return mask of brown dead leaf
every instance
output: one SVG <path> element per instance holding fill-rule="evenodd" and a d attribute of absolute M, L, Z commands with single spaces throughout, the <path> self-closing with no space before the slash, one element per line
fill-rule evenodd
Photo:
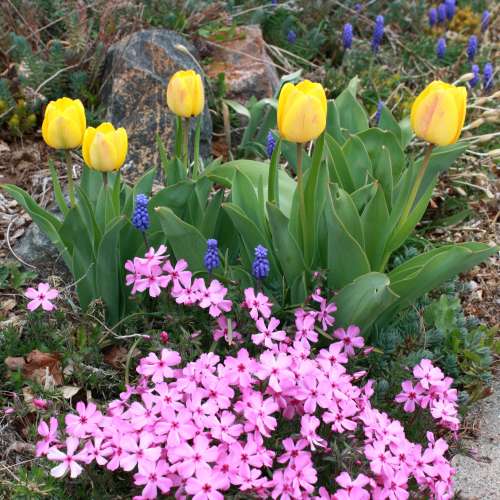
<path fill-rule="evenodd" d="M 118 346 L 114 345 L 104 350 L 104 356 L 103 358 L 104 362 L 110 365 L 116 369 L 120 369 L 125 365 L 128 354 L 128 350 L 122 346 Z M 132 353 L 132 357 L 137 357 L 140 353 L 140 351 L 136 349 Z"/>
<path fill-rule="evenodd" d="M 23 376 L 28 379 L 35 381 L 46 387 L 50 387 L 62 385 L 63 381 L 61 362 L 60 363 L 61 356 L 57 353 L 44 353 L 35 349 L 26 356 L 26 364 L 23 369 Z"/>
<path fill-rule="evenodd" d="M 24 358 L 22 357 L 9 357 L 5 358 L 4 362 L 8 369 L 12 371 L 15 371 L 24 367 L 26 363 Z"/>
<path fill-rule="evenodd" d="M 0 310 L 5 314 L 11 311 L 16 307 L 17 302 L 15 299 L 11 298 L 4 301 L 0 304 Z"/>

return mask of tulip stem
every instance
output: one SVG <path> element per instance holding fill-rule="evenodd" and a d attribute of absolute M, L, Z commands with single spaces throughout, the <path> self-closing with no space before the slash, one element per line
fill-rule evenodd
<path fill-rule="evenodd" d="M 105 191 L 108 187 L 108 173 L 106 172 L 102 172 L 103 182 Z"/>
<path fill-rule="evenodd" d="M 183 138 L 183 159 L 185 166 L 187 175 L 189 172 L 189 136 L 190 122 L 190 118 L 182 118 Z"/>
<path fill-rule="evenodd" d="M 400 220 L 402 225 L 404 224 L 409 215 L 415 201 L 416 197 L 429 163 L 434 144 L 429 144 L 426 151 L 422 164 L 418 172 L 407 202 Z"/>
<path fill-rule="evenodd" d="M 65 159 L 67 174 L 68 183 L 68 187 L 70 202 L 71 207 L 74 208 L 76 205 L 74 191 L 73 174 L 72 167 L 71 154 L 70 150 L 65 150 Z"/>
<path fill-rule="evenodd" d="M 306 228 L 306 224 L 305 201 L 302 180 L 303 174 L 302 170 L 303 156 L 303 144 L 297 143 L 297 179 L 297 187 L 299 194 L 299 214 L 302 227 L 302 237 L 304 238 Z M 305 240 L 304 242 L 304 248 L 305 246 Z"/>

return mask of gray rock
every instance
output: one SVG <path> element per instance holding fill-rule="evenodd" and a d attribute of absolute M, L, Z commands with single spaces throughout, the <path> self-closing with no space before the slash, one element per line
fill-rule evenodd
<path fill-rule="evenodd" d="M 264 39 L 260 27 L 256 25 L 249 25 L 236 28 L 234 36 L 210 45 L 212 62 L 206 66 L 206 73 L 211 78 L 216 78 L 218 74 L 224 73 L 227 90 L 227 97 L 245 104 L 253 95 L 258 99 L 273 97 L 279 85 L 280 81 L 277 71 L 266 51 Z"/>
<path fill-rule="evenodd" d="M 156 143 L 156 138 L 158 133 L 171 152 L 175 141 L 175 117 L 168 109 L 166 103 L 166 89 L 169 79 L 178 70 L 193 69 L 201 73 L 195 47 L 183 37 L 172 31 L 161 29 L 151 29 L 133 33 L 110 47 L 106 57 L 102 95 L 102 100 L 107 109 L 106 118 L 116 126 L 126 128 L 129 139 L 129 150 L 126 165 L 122 171 L 128 179 L 134 179 L 152 167 L 159 164 L 159 155 Z M 206 158 L 210 155 L 211 145 L 212 124 L 207 105 L 205 107 L 201 132 L 200 155 Z M 191 137 L 194 137 L 194 119 L 192 123 Z M 188 53 L 184 50 L 179 50 L 178 46 L 186 47 Z"/>
<path fill-rule="evenodd" d="M 476 408 L 477 416 L 480 422 L 479 435 L 475 441 L 468 440 L 465 444 L 474 451 L 474 458 L 463 455 L 457 455 L 452 458 L 452 465 L 456 468 L 455 485 L 455 491 L 459 500 L 498 500 L 500 495 L 500 381 L 497 376 L 493 386 L 493 395 L 480 402 Z"/>

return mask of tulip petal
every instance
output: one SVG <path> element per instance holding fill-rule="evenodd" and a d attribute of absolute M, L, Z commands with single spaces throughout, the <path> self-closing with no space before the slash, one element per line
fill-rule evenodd
<path fill-rule="evenodd" d="M 291 105 L 284 115 L 280 132 L 284 139 L 292 142 L 303 143 L 315 139 L 322 133 L 326 126 L 326 116 L 323 110 L 322 103 L 315 97 L 302 94 L 299 94 L 291 100 Z"/>
<path fill-rule="evenodd" d="M 90 163 L 94 169 L 103 172 L 109 172 L 116 169 L 117 161 L 117 154 L 116 149 L 109 135 L 98 131 L 96 131 L 95 137 L 91 144 L 89 149 Z"/>
<path fill-rule="evenodd" d="M 95 137 L 96 129 L 92 127 L 88 127 L 85 131 L 82 144 L 82 153 L 85 164 L 90 168 L 93 168 L 91 163 L 90 154 L 90 147 Z"/>
<path fill-rule="evenodd" d="M 167 90 L 167 103 L 170 110 L 176 115 L 184 117 L 190 117 L 192 109 L 188 86 L 186 80 L 176 73 L 170 81 Z"/>
<path fill-rule="evenodd" d="M 121 127 L 116 130 L 114 135 L 115 137 L 115 143 L 117 154 L 117 163 L 115 169 L 119 169 L 125 161 L 127 155 L 128 149 L 128 137 L 125 129 Z"/>
<path fill-rule="evenodd" d="M 196 116 L 200 114 L 203 110 L 205 102 L 204 93 L 204 89 L 202 80 L 200 75 L 195 73 L 194 80 L 193 105 L 192 112 L 192 116 Z"/>
<path fill-rule="evenodd" d="M 289 100 L 291 95 L 295 94 L 297 92 L 294 85 L 288 81 L 281 89 L 278 101 L 277 120 L 277 124 L 280 131 L 282 130 L 283 117 L 288 105 L 287 104 Z"/>

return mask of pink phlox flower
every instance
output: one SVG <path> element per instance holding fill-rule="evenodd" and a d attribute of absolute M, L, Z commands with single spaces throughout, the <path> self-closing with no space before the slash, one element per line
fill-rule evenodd
<path fill-rule="evenodd" d="M 184 280 L 189 280 L 192 276 L 191 271 L 187 270 L 188 264 L 184 259 L 180 259 L 173 267 L 171 261 L 167 260 L 163 266 L 163 271 L 165 271 L 170 278 L 171 282 L 173 286 L 173 290 L 175 290 L 182 286 L 181 283 Z"/>
<path fill-rule="evenodd" d="M 202 381 L 202 386 L 206 389 L 207 393 L 208 402 L 215 405 L 215 409 L 228 409 L 231 405 L 231 400 L 234 396 L 234 390 L 222 379 L 215 376 L 205 377 Z"/>
<path fill-rule="evenodd" d="M 180 355 L 175 351 L 167 349 L 162 349 L 159 359 L 155 353 L 150 353 L 147 357 L 142 359 L 136 371 L 140 374 L 150 378 L 153 382 L 158 383 L 163 382 L 164 379 L 173 377 L 174 373 L 171 367 L 180 363 L 181 361 Z"/>
<path fill-rule="evenodd" d="M 88 403 L 87 406 L 81 401 L 77 403 L 76 408 L 78 415 L 70 414 L 66 415 L 65 419 L 66 427 L 66 432 L 71 436 L 81 438 L 86 436 L 95 434 L 99 429 L 99 425 L 103 417 L 103 416 L 94 403 Z"/>
<path fill-rule="evenodd" d="M 344 471 L 334 480 L 343 488 L 336 491 L 334 496 L 335 500 L 369 500 L 370 496 L 369 492 L 364 488 L 370 483 L 370 479 L 363 474 L 359 474 L 353 481 L 349 474 Z"/>
<path fill-rule="evenodd" d="M 178 446 L 185 441 L 193 438 L 196 434 L 198 430 L 198 427 L 194 425 L 191 414 L 188 410 L 183 410 L 176 412 L 172 407 L 164 407 L 162 410 L 162 418 L 155 424 L 155 433 L 158 435 L 167 435 L 167 445 L 170 447 L 174 447 Z"/>
<path fill-rule="evenodd" d="M 163 405 L 169 406 L 174 409 L 179 410 L 184 406 L 181 401 L 182 395 L 175 387 L 171 386 L 167 383 L 160 383 L 155 385 L 155 391 Z"/>
<path fill-rule="evenodd" d="M 36 290 L 32 287 L 28 288 L 24 295 L 28 298 L 31 299 L 27 306 L 28 310 L 32 312 L 41 306 L 43 310 L 44 310 L 49 312 L 57 308 L 51 301 L 58 297 L 59 293 L 56 289 L 51 289 L 49 283 L 39 283 Z"/>
<path fill-rule="evenodd" d="M 168 493 L 172 485 L 172 480 L 168 477 L 169 473 L 169 466 L 163 459 L 156 462 L 145 461 L 143 464 L 142 471 L 140 471 L 134 475 L 134 481 L 136 485 L 144 486 L 142 493 L 143 498 L 150 499 L 156 499 L 158 495 L 158 489 L 164 494 Z"/>
<path fill-rule="evenodd" d="M 221 315 L 217 319 L 217 323 L 218 327 L 213 330 L 213 337 L 214 341 L 224 338 L 229 344 L 242 342 L 242 337 L 240 333 L 234 329 L 238 328 L 237 327 L 237 323 L 231 318 L 231 339 L 229 338 L 228 325 L 228 320 L 225 316 Z"/>
<path fill-rule="evenodd" d="M 392 476 L 394 472 L 394 467 L 397 463 L 397 460 L 386 447 L 384 443 L 376 440 L 373 444 L 369 444 L 364 447 L 364 452 L 366 457 L 370 462 L 370 467 L 373 472 L 378 475 L 384 475 L 388 477 Z"/>
<path fill-rule="evenodd" d="M 436 419 L 440 419 L 440 424 L 452 430 L 459 430 L 460 421 L 457 417 L 457 410 L 454 405 L 444 401 L 438 401 L 433 403 L 430 409 L 432 416 Z"/>
<path fill-rule="evenodd" d="M 148 393 L 142 394 L 142 403 L 135 401 L 132 403 L 126 414 L 129 418 L 130 422 L 134 429 L 140 430 L 148 426 L 153 426 L 158 419 L 158 416 L 161 410 L 161 405 L 158 398 Z"/>
<path fill-rule="evenodd" d="M 419 381 L 421 385 L 424 389 L 429 389 L 429 386 L 434 385 L 440 385 L 444 377 L 442 372 L 439 368 L 434 366 L 431 360 L 423 358 L 420 363 L 416 365 L 413 369 L 413 374 Z"/>
<path fill-rule="evenodd" d="M 250 432 L 257 428 L 264 436 L 269 437 L 271 431 L 275 429 L 278 421 L 271 415 L 280 408 L 272 398 L 263 399 L 262 394 L 257 392 L 255 392 L 248 398 L 247 405 L 244 409 L 244 415 L 246 419 L 245 428 L 245 432 Z"/>
<path fill-rule="evenodd" d="M 250 317 L 255 321 L 261 316 L 267 319 L 269 318 L 271 314 L 272 304 L 267 296 L 260 292 L 256 294 L 254 288 L 248 288 L 244 290 L 245 299 L 242 305 L 249 309 Z"/>
<path fill-rule="evenodd" d="M 408 476 L 404 472 L 400 470 L 385 477 L 383 487 L 380 496 L 376 496 L 379 498 L 386 498 L 390 500 L 405 500 L 410 496 L 407 490 L 407 486 Z"/>
<path fill-rule="evenodd" d="M 303 438 L 307 440 L 312 450 L 315 451 L 316 447 L 325 447 L 327 442 L 316 433 L 316 429 L 320 426 L 320 420 L 313 415 L 306 414 L 301 417 L 301 428 L 300 433 Z"/>
<path fill-rule="evenodd" d="M 236 418 L 234 414 L 229 411 L 223 411 L 220 416 L 212 415 L 205 417 L 204 422 L 206 427 L 210 429 L 210 432 L 213 438 L 228 444 L 235 442 L 238 437 L 243 433 L 243 425 L 235 422 Z"/>
<path fill-rule="evenodd" d="M 153 463 L 159 461 L 161 454 L 161 449 L 159 446 L 155 446 L 155 436 L 148 432 L 141 432 L 139 437 L 132 434 L 127 434 L 123 436 L 121 443 L 122 448 L 128 455 L 121 460 L 121 467 L 126 471 L 132 471 L 137 465 L 139 472 L 145 473 L 145 462 Z"/>
<path fill-rule="evenodd" d="M 219 472 L 215 471 L 210 468 L 203 468 L 198 471 L 195 477 L 191 477 L 187 480 L 186 487 L 186 491 L 191 495 L 193 500 L 223 500 L 224 496 L 220 492 L 220 490 L 224 490 L 228 488 L 228 480 Z"/>
<path fill-rule="evenodd" d="M 300 378 L 295 395 L 295 398 L 304 403 L 304 411 L 311 414 L 315 412 L 318 404 L 323 407 L 327 407 L 331 402 L 331 390 L 328 381 L 323 377 L 319 378 L 313 374 L 309 374 Z"/>
<path fill-rule="evenodd" d="M 259 455 L 257 444 L 249 434 L 246 444 L 237 440 L 229 446 L 229 455 L 236 467 L 240 476 L 251 477 L 251 467 L 262 467 L 262 461 Z"/>
<path fill-rule="evenodd" d="M 156 265 L 149 267 L 148 272 L 144 274 L 142 278 L 138 279 L 134 285 L 137 291 L 143 292 L 148 288 L 149 295 L 154 298 L 160 295 L 162 288 L 166 288 L 168 286 L 170 279 L 168 275 L 163 275 L 161 267 Z"/>
<path fill-rule="evenodd" d="M 315 293 L 311 295 L 314 301 L 318 302 L 320 306 L 320 311 L 317 312 L 317 320 L 321 322 L 324 331 L 328 330 L 328 328 L 334 324 L 335 318 L 330 314 L 337 310 L 336 304 L 332 302 L 333 303 L 327 303 L 327 300 L 320 295 L 321 291 L 318 288 Z"/>
<path fill-rule="evenodd" d="M 206 287 L 204 282 L 200 282 L 199 293 L 199 306 L 204 309 L 209 308 L 209 314 L 213 317 L 218 317 L 223 312 L 230 312 L 232 305 L 232 301 L 225 298 L 228 290 L 217 280 L 212 280 L 208 288 Z"/>
<path fill-rule="evenodd" d="M 144 273 L 144 266 L 142 265 L 139 257 L 136 257 L 132 260 L 127 260 L 124 266 L 125 268 L 131 274 L 126 274 L 126 286 L 134 285 L 131 291 L 132 296 L 138 291 L 138 285 L 141 279 L 143 279 Z"/>
<path fill-rule="evenodd" d="M 58 420 L 52 416 L 49 421 L 49 426 L 45 421 L 41 421 L 38 426 L 37 430 L 39 435 L 44 438 L 36 443 L 36 457 L 38 457 L 46 455 L 48 450 L 53 443 L 57 441 Z"/>
<path fill-rule="evenodd" d="M 186 442 L 182 443 L 177 447 L 173 449 L 171 453 L 172 459 L 176 462 L 175 469 L 183 478 L 188 478 L 198 474 L 199 470 L 204 468 L 210 470 L 210 464 L 216 461 L 218 454 L 218 450 L 216 446 L 211 446 L 210 440 L 204 435 L 199 435 L 194 438 L 192 446 Z"/>
<path fill-rule="evenodd" d="M 265 347 L 271 349 L 274 345 L 274 341 L 283 341 L 286 337 L 285 331 L 277 329 L 280 324 L 279 320 L 271 316 L 268 325 L 266 325 L 263 318 L 259 318 L 256 322 L 256 327 L 260 333 L 251 335 L 251 338 L 254 344 L 259 345 L 263 343 Z"/>
<path fill-rule="evenodd" d="M 87 465 L 94 461 L 99 465 L 103 466 L 108 462 L 108 458 L 113 452 L 109 442 L 102 437 L 96 437 L 92 440 L 88 440 L 85 445 L 84 449 L 82 451 L 85 457 L 84 461 Z"/>
<path fill-rule="evenodd" d="M 225 362 L 225 378 L 230 384 L 239 386 L 242 388 L 247 388 L 251 386 L 254 381 L 254 377 L 253 376 L 257 370 L 258 364 L 255 359 L 251 357 L 246 349 L 242 348 L 238 352 L 236 357 L 226 357 Z"/>
<path fill-rule="evenodd" d="M 415 411 L 415 406 L 419 399 L 419 397 L 422 393 L 421 386 L 418 384 L 414 387 L 410 380 L 406 380 L 401 384 L 403 391 L 395 397 L 395 401 L 399 403 L 404 403 L 404 411 L 411 413 Z"/>
<path fill-rule="evenodd" d="M 354 348 L 362 348 L 364 345 L 364 339 L 360 335 L 360 329 L 356 326 L 351 325 L 345 330 L 342 328 L 335 330 L 334 335 L 337 338 L 342 342 L 344 346 L 344 350 L 345 354 L 349 357 L 353 356 L 355 352 Z"/>
<path fill-rule="evenodd" d="M 295 459 L 302 454 L 307 454 L 307 452 L 303 451 L 308 445 L 307 439 L 298 439 L 295 443 L 292 438 L 285 438 L 282 443 L 285 451 L 286 452 L 281 455 L 277 459 L 279 463 L 285 463 L 290 462 L 291 465 L 293 465 Z"/>
<path fill-rule="evenodd" d="M 268 384 L 275 392 L 282 392 L 282 385 L 287 386 L 293 385 L 293 374 L 289 369 L 291 362 L 290 357 L 284 353 L 274 354 L 270 351 L 266 351 L 260 355 L 260 367 L 256 374 L 260 380 L 268 379 Z"/>
<path fill-rule="evenodd" d="M 196 278 L 193 280 L 190 272 L 189 275 L 185 275 L 180 277 L 178 286 L 175 288 L 173 288 L 171 294 L 178 304 L 192 305 L 197 303 L 199 299 L 199 292 L 200 288 L 204 283 L 203 278 Z"/>
<path fill-rule="evenodd" d="M 314 330 L 315 324 L 315 320 L 314 316 L 308 315 L 300 316 L 295 318 L 296 332 L 295 339 L 303 343 L 309 348 L 309 341 L 315 343 L 318 341 L 318 333 Z"/>
<path fill-rule="evenodd" d="M 50 473 L 53 477 L 60 478 L 69 471 L 71 479 L 78 477 L 83 470 L 82 466 L 77 462 L 82 462 L 85 458 L 85 454 L 81 452 L 79 453 L 75 453 L 80 443 L 78 438 L 74 437 L 70 437 L 66 439 L 66 453 L 54 447 L 50 448 L 47 454 L 47 459 L 61 463 L 51 469 Z"/>
<path fill-rule="evenodd" d="M 139 258 L 139 262 L 144 268 L 144 274 L 146 274 L 154 267 L 159 267 L 168 255 L 165 255 L 167 250 L 166 246 L 162 244 L 159 247 L 157 251 L 152 247 L 147 251 L 143 258 Z"/>
<path fill-rule="evenodd" d="M 355 416 L 358 410 L 356 403 L 351 400 L 343 400 L 338 402 L 332 401 L 328 411 L 324 412 L 322 418 L 325 423 L 331 423 L 332 429 L 337 432 L 341 433 L 347 430 L 351 431 L 355 429 L 357 425 L 355 421 L 349 418 Z"/>
<path fill-rule="evenodd" d="M 48 401 L 45 400 L 40 398 L 34 398 L 32 401 L 33 404 L 35 408 L 41 410 L 45 410 L 47 409 L 49 405 Z"/>
<path fill-rule="evenodd" d="M 294 462 L 293 467 L 289 465 L 285 471 L 285 478 L 292 481 L 292 485 L 295 495 L 300 495 L 304 492 L 310 495 L 314 489 L 314 485 L 317 481 L 317 472 L 313 465 L 311 458 L 311 454 L 307 453 L 298 457 Z"/>

